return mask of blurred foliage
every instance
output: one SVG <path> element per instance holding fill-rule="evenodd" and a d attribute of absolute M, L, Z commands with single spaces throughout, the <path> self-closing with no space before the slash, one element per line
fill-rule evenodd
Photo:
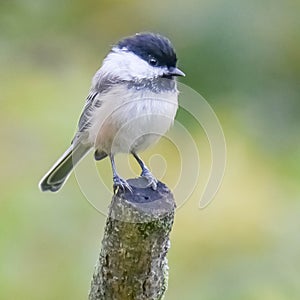
<path fill-rule="evenodd" d="M 170 281 L 166 299 L 265 299 L 298 299 L 300 294 L 298 280 L 300 273 L 299 209 L 300 149 L 299 131 L 300 121 L 300 34 L 299 1 L 225 1 L 220 0 L 154 1 L 117 0 L 57 1 L 12 0 L 0 2 L 0 88 L 1 188 L 0 211 L 0 299 L 86 299 L 90 278 L 100 245 L 100 240 L 105 218 L 90 206 L 78 189 L 74 175 L 59 194 L 41 194 L 37 188 L 37 182 L 50 165 L 64 150 L 70 141 L 93 74 L 112 44 L 123 36 L 142 31 L 155 31 L 169 36 L 177 49 L 180 66 L 187 75 L 182 81 L 202 94 L 214 108 L 223 126 L 228 148 L 228 165 L 223 184 L 213 203 L 204 210 L 198 210 L 198 202 L 203 186 L 199 186 L 189 201 L 178 209 L 172 237 L 172 247 L 170 253 Z M 177 156 L 172 153 L 164 181 L 173 182 L 172 171 L 176 169 Z M 199 151 L 203 151 L 204 172 L 208 171 L 209 150 L 201 150 L 201 141 Z M 186 126 L 193 127 L 187 116 L 182 112 L 177 116 Z M 162 142 L 145 156 L 161 151 L 168 152 Z M 204 134 L 194 127 L 194 134 L 204 143 Z M 103 162 L 103 172 L 109 172 L 109 163 Z"/>

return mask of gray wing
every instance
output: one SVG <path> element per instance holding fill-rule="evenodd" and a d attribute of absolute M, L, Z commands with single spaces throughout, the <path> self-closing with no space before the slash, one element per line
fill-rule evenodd
<path fill-rule="evenodd" d="M 86 99 L 86 102 L 82 113 L 79 120 L 78 127 L 78 133 L 82 133 L 86 131 L 91 125 L 91 120 L 94 110 L 100 108 L 102 104 L 102 99 L 101 95 L 108 93 L 111 88 L 117 84 L 121 84 L 123 82 L 117 77 L 113 77 L 103 73 L 100 69 L 95 75 L 93 79 L 93 83 L 89 94 Z"/>
<path fill-rule="evenodd" d="M 94 109 L 99 108 L 101 105 L 101 100 L 98 95 L 100 94 L 96 91 L 91 90 L 87 98 L 86 97 L 86 102 L 82 113 L 79 120 L 78 125 L 78 132 L 85 132 L 91 125 L 91 119 Z"/>

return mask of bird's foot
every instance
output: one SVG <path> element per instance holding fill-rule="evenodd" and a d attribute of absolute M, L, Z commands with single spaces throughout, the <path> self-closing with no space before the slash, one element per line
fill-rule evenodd
<path fill-rule="evenodd" d="M 151 186 L 153 190 L 156 190 L 157 189 L 157 185 L 158 181 L 152 174 L 148 169 L 145 169 L 141 174 L 141 176 L 145 178 L 148 182 L 148 185 L 146 186 Z"/>
<path fill-rule="evenodd" d="M 130 191 L 131 193 L 133 192 L 132 188 L 127 181 L 122 178 L 118 176 L 114 176 L 113 179 L 113 186 L 114 194 L 116 193 L 118 189 L 122 189 L 125 192 L 126 189 Z"/>

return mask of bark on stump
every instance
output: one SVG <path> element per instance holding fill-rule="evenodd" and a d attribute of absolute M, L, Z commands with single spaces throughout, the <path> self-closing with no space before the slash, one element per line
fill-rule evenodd
<path fill-rule="evenodd" d="M 113 197 L 110 207 L 102 242 L 102 248 L 96 265 L 91 284 L 89 296 L 89 300 L 155 300 L 162 299 L 167 288 L 168 276 L 168 267 L 166 255 L 170 246 L 169 234 L 173 224 L 175 208 L 175 204 L 173 196 L 170 191 L 163 183 L 159 182 L 156 190 L 146 186 L 147 182 L 142 178 L 132 179 L 128 181 L 133 188 L 133 193 L 119 190 Z"/>

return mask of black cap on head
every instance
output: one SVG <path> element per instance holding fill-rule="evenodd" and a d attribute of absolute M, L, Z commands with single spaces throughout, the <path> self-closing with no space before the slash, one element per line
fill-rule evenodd
<path fill-rule="evenodd" d="M 119 49 L 126 48 L 127 50 L 132 52 L 153 66 L 160 66 L 175 67 L 177 60 L 175 51 L 173 46 L 169 40 L 165 37 L 158 34 L 150 33 L 141 33 L 125 38 L 118 43 L 117 46 Z"/>

